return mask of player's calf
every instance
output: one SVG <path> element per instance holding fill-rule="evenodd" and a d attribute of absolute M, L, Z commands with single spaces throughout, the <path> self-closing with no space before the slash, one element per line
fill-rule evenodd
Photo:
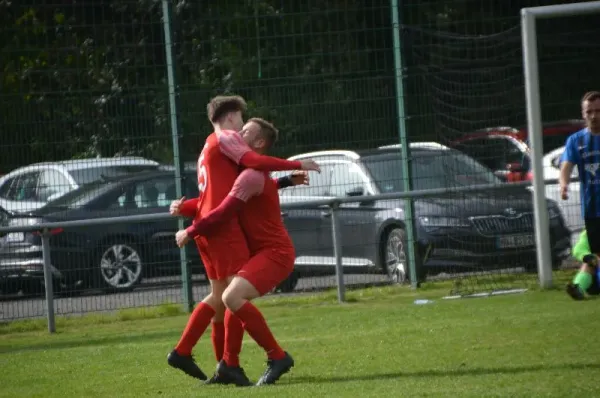
<path fill-rule="evenodd" d="M 583 257 L 583 263 L 579 271 L 574 278 L 572 283 L 567 284 L 566 291 L 569 296 L 575 300 L 584 300 L 586 294 L 591 295 L 596 295 L 600 294 L 600 279 L 598 263 L 598 256 L 590 254 Z"/>

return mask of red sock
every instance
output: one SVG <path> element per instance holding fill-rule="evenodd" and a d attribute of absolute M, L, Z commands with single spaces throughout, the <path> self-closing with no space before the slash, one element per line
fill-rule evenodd
<path fill-rule="evenodd" d="M 220 321 L 217 322 L 213 321 L 212 326 L 211 338 L 214 352 L 217 363 L 223 358 L 224 347 L 225 343 L 225 333 L 224 322 Z"/>
<path fill-rule="evenodd" d="M 223 359 L 228 366 L 238 367 L 240 366 L 239 357 L 242 347 L 244 328 L 241 320 L 228 309 L 225 312 L 225 345 Z"/>
<path fill-rule="evenodd" d="M 246 300 L 246 303 L 235 312 L 235 315 L 242 321 L 247 332 L 267 353 L 269 359 L 277 360 L 285 357 L 285 353 L 276 341 L 269 328 L 263 316 L 257 308 L 253 304 Z"/>
<path fill-rule="evenodd" d="M 196 307 L 192 313 L 185 328 L 180 340 L 175 348 L 176 352 L 181 355 L 191 355 L 192 350 L 210 323 L 215 311 L 212 307 L 202 302 L 196 306 Z"/>

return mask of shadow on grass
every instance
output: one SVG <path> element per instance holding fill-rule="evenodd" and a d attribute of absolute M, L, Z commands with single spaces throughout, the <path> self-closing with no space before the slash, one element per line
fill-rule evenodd
<path fill-rule="evenodd" d="M 45 342 L 41 344 L 6 346 L 7 347 L 0 346 L 0 354 L 4 354 L 31 351 L 40 351 L 62 349 L 120 344 L 161 340 L 172 336 L 175 340 L 172 342 L 175 343 L 178 338 L 178 331 L 169 330 L 167 331 L 160 331 L 135 334 L 117 334 L 100 338 L 88 338 L 84 339 L 49 342 Z"/>
<path fill-rule="evenodd" d="M 412 378 L 449 377 L 450 376 L 476 376 L 508 374 L 506 375 L 533 372 L 541 372 L 557 370 L 591 370 L 600 369 L 600 364 L 569 363 L 565 364 L 545 365 L 538 365 L 507 367 L 473 368 L 463 367 L 457 369 L 438 370 L 407 372 L 394 372 L 360 375 L 336 376 L 295 376 L 292 374 L 289 379 L 281 383 L 281 385 L 292 384 L 303 384 L 318 383 L 316 384 L 362 381 L 387 380 L 391 379 Z"/>

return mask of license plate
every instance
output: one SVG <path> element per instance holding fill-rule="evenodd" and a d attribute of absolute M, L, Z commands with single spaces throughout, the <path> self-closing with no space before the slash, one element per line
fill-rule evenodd
<path fill-rule="evenodd" d="M 525 235 L 518 235 L 502 236 L 497 238 L 497 244 L 498 248 L 504 249 L 509 248 L 515 248 L 526 247 L 535 245 L 535 240 L 533 234 L 527 234 Z"/>
<path fill-rule="evenodd" d="M 8 243 L 23 242 L 24 240 L 24 233 L 20 232 L 11 232 L 13 233 L 8 233 L 5 238 L 5 241 Z"/>

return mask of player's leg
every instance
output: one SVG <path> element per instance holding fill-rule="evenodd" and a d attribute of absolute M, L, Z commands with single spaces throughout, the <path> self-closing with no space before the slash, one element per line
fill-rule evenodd
<path fill-rule="evenodd" d="M 219 308 L 222 304 L 219 299 L 226 286 L 222 281 L 211 280 L 211 293 L 207 296 L 194 309 L 191 315 L 179 341 L 172 352 L 168 355 L 168 363 L 173 367 L 180 369 L 190 376 L 202 380 L 206 380 L 207 376 L 196 364 L 192 355 L 192 351 L 195 346 L 208 327 L 216 313 L 215 308 Z M 222 352 L 221 348 L 217 349 Z"/>
<path fill-rule="evenodd" d="M 223 295 L 223 301 L 229 311 L 233 314 L 232 318 L 238 318 L 242 321 L 244 328 L 250 335 L 265 351 L 268 357 L 268 365 L 265 372 L 257 384 L 271 384 L 275 382 L 294 365 L 293 358 L 280 347 L 267 324 L 263 315 L 250 301 L 267 293 L 289 275 L 293 268 L 293 255 L 274 254 L 270 252 L 262 252 L 253 257 L 241 270 L 228 286 Z M 226 338 L 224 358 L 229 361 L 239 360 L 240 343 Z"/>
<path fill-rule="evenodd" d="M 573 250 L 574 255 L 581 259 L 583 263 L 579 271 L 575 276 L 572 283 L 568 284 L 566 290 L 569 295 L 576 300 L 583 300 L 589 289 L 594 287 L 594 279 L 597 273 L 598 267 L 598 258 L 596 254 L 600 252 L 600 219 L 585 219 L 586 230 L 581 234 L 579 239 Z"/>
<path fill-rule="evenodd" d="M 234 384 L 240 386 L 250 386 L 254 384 L 250 381 L 245 373 L 244 369 L 239 366 L 239 358 L 236 366 L 228 367 L 225 363 L 225 354 L 218 362 L 216 370 L 212 377 L 207 380 L 205 384 Z M 224 313 L 224 331 L 225 333 L 224 340 L 239 341 L 240 351 L 243 338 L 244 330 L 241 320 L 234 316 L 232 317 L 230 311 Z M 227 286 L 235 274 L 239 270 L 240 266 L 231 261 L 226 260 L 221 262 L 219 269 L 223 271 L 220 277 L 228 276 L 225 278 Z"/>
<path fill-rule="evenodd" d="M 206 330 L 216 314 L 225 312 L 222 302 L 221 297 L 226 287 L 226 281 L 219 281 L 217 273 L 207 252 L 199 245 L 200 251 L 206 272 L 211 284 L 211 293 L 202 300 L 194 309 L 191 315 L 179 341 L 167 358 L 170 366 L 181 370 L 190 376 L 196 378 L 203 380 L 207 379 L 206 375 L 198 366 L 195 362 L 192 356 L 192 350 Z"/>

